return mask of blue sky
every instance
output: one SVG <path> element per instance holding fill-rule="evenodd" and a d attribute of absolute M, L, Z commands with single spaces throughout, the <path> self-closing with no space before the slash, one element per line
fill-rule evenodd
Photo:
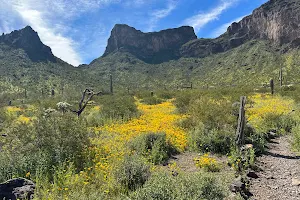
<path fill-rule="evenodd" d="M 110 32 L 114 25 L 118 23 L 130 25 L 143 32 L 158 31 L 164 29 L 178 27 L 184 25 L 188 25 L 193 26 L 198 37 L 210 38 L 215 37 L 223 33 L 232 22 L 237 21 L 250 14 L 256 8 L 268 0 L 0 0 L 0 32 L 9 33 L 14 30 L 22 28 L 29 24 L 38 33 L 43 43 L 51 47 L 54 55 L 75 66 L 84 63 L 89 63 L 94 59 L 100 57 L 104 52 Z"/>

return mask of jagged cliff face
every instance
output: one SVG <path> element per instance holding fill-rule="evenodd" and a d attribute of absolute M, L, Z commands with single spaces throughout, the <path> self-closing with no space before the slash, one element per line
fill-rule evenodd
<path fill-rule="evenodd" d="M 196 40 L 184 45 L 183 46 L 180 51 L 182 56 L 187 57 L 204 57 L 216 53 L 223 52 L 241 45 L 248 41 L 255 39 L 261 39 L 268 40 L 278 46 L 286 44 L 292 47 L 296 47 L 300 45 L 300 0 L 271 0 L 252 12 L 252 15 L 246 17 L 237 23 L 233 23 L 228 29 L 226 33 L 215 39 L 202 39 Z"/>
<path fill-rule="evenodd" d="M 42 43 L 37 33 L 29 26 L 28 26 L 23 29 L 15 31 L 12 32 L 12 33 L 0 36 L 0 45 L 3 44 L 16 49 L 23 49 L 27 55 L 30 60 L 34 62 L 46 62 L 48 61 L 53 62 L 57 62 L 56 58 L 52 53 L 51 49 L 47 46 Z"/>
<path fill-rule="evenodd" d="M 180 56 L 179 50 L 181 46 L 189 41 L 193 40 L 197 38 L 192 27 L 185 26 L 183 27 L 173 29 L 169 29 L 158 32 L 144 33 L 129 26 L 125 25 L 121 25 L 117 24 L 113 29 L 110 36 L 106 50 L 103 56 L 105 56 L 113 52 L 118 51 L 123 51 L 130 52 L 138 58 L 146 62 L 151 63 L 159 63 L 170 60 L 174 59 L 178 59 Z"/>
<path fill-rule="evenodd" d="M 231 36 L 244 37 L 248 39 L 267 39 L 279 45 L 290 43 L 300 38 L 300 30 L 299 26 L 300 22 L 300 0 L 271 0 L 259 8 L 254 10 L 253 14 L 245 18 L 238 23 L 233 23 L 228 29 L 227 33 Z"/>

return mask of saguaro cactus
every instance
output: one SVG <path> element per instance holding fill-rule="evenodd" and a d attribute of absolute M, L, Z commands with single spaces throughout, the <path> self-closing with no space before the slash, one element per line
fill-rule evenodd
<path fill-rule="evenodd" d="M 283 85 L 283 74 L 282 67 L 280 68 L 279 77 L 280 87 L 284 86 Z"/>
<path fill-rule="evenodd" d="M 113 78 L 111 73 L 110 76 L 110 93 L 113 94 Z"/>
<path fill-rule="evenodd" d="M 238 120 L 238 124 L 236 132 L 236 144 L 239 149 L 244 145 L 244 135 L 245 119 L 245 110 L 246 98 L 245 96 L 241 96 L 240 101 L 239 116 Z"/>
<path fill-rule="evenodd" d="M 274 80 L 272 78 L 270 81 L 271 94 L 273 95 L 274 93 Z"/>

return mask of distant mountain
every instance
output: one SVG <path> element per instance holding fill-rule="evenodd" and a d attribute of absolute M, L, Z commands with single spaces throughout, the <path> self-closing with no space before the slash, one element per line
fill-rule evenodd
<path fill-rule="evenodd" d="M 26 26 L 24 29 L 13 31 L 12 33 L 0 36 L 0 43 L 4 44 L 15 49 L 21 49 L 25 51 L 31 61 L 36 62 L 46 62 L 44 61 L 56 62 L 56 59 L 52 52 L 50 48 L 42 43 L 38 35 L 30 26 Z"/>
<path fill-rule="evenodd" d="M 29 85 L 40 88 L 44 86 L 58 88 L 66 84 L 76 90 L 86 87 L 101 88 L 108 89 L 109 74 L 113 75 L 115 87 L 123 90 L 127 88 L 133 89 L 144 88 L 173 88 L 193 82 L 195 87 L 245 85 L 258 86 L 268 82 L 271 78 L 278 80 L 279 69 L 283 67 L 284 83 L 291 83 L 300 82 L 300 52 L 298 48 L 300 44 L 300 0 L 270 0 L 241 21 L 233 23 L 224 34 L 214 39 L 197 39 L 192 27 L 185 26 L 177 28 L 164 30 L 158 32 L 144 33 L 128 25 L 116 24 L 112 31 L 104 54 L 89 64 L 75 68 L 52 55 L 51 49 L 42 43 L 37 34 L 29 27 L 0 36 L 0 82 L 9 80 L 10 84 L 15 86 L 24 87 Z"/>
<path fill-rule="evenodd" d="M 104 57 L 113 52 L 118 51 L 125 51 L 130 53 L 134 55 L 138 58 L 148 63 L 154 64 L 180 58 L 179 50 L 183 44 L 188 42 L 197 38 L 192 27 L 185 26 L 177 28 L 164 30 L 157 32 L 144 33 L 134 28 L 127 25 L 121 24 L 117 24 L 112 30 L 104 55 Z"/>
<path fill-rule="evenodd" d="M 214 54 L 224 52 L 253 40 L 261 39 L 271 41 L 273 45 L 288 48 L 294 48 L 300 45 L 300 0 L 271 0 L 257 9 L 250 15 L 244 18 L 239 22 L 235 22 L 228 28 L 226 32 L 217 38 L 211 39 L 197 38 L 192 27 L 182 27 L 175 29 L 169 29 L 158 32 L 150 33 L 144 33 L 126 25 L 121 25 L 117 24 L 112 30 L 104 56 L 116 51 L 125 51 L 148 63 L 161 63 L 166 61 L 173 60 L 183 57 L 205 57 Z"/>
<path fill-rule="evenodd" d="M 196 38 L 192 27 L 181 27 L 177 29 L 170 29 L 153 33 L 144 33 L 126 25 L 116 25 L 112 31 L 106 50 L 103 56 L 93 61 L 87 68 L 95 74 L 103 74 L 114 73 L 117 80 L 124 86 L 134 79 L 132 85 L 146 87 L 155 85 L 159 87 L 182 85 L 192 81 L 197 85 L 258 85 L 268 82 L 270 78 L 277 80 L 280 67 L 284 68 L 285 83 L 299 82 L 300 72 L 298 68 L 300 61 L 300 53 L 298 49 L 300 42 L 300 0 L 271 0 L 254 10 L 252 14 L 244 18 L 239 22 L 235 22 L 230 25 L 225 33 L 214 39 Z M 136 78 L 130 79 L 133 75 Z"/>
<path fill-rule="evenodd" d="M 22 29 L 14 31 L 8 34 L 2 34 L 0 37 L 0 94 L 4 92 L 12 93 L 21 92 L 26 88 L 30 95 L 40 95 L 43 89 L 45 94 L 49 93 L 52 88 L 60 92 L 62 87 L 74 88 L 74 91 L 80 85 L 87 85 L 88 83 L 87 79 L 80 69 L 74 67 L 54 56 L 50 48 L 42 43 L 37 33 L 29 26 Z"/>
<path fill-rule="evenodd" d="M 284 47 L 288 49 L 298 47 L 300 44 L 300 0 L 270 0 L 259 8 L 254 10 L 252 14 L 244 18 L 239 22 L 234 22 L 223 35 L 215 39 L 201 39 L 192 41 L 184 45 L 183 46 L 180 51 L 182 56 L 187 57 L 203 57 L 217 53 L 224 52 L 231 49 L 246 43 L 249 41 L 258 39 L 270 41 L 273 45 L 281 48 Z"/>

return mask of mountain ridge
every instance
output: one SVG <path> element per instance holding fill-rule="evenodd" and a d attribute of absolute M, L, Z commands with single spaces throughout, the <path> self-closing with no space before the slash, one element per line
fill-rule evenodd
<path fill-rule="evenodd" d="M 179 52 L 180 47 L 187 42 L 198 38 L 196 35 L 193 28 L 188 26 L 184 26 L 176 28 L 162 30 L 158 32 L 149 32 L 145 33 L 141 31 L 129 26 L 125 24 L 116 24 L 112 30 L 108 42 L 106 49 L 102 57 L 104 57 L 113 52 L 117 50 L 130 52 L 137 57 L 142 60 L 148 63 L 159 63 L 174 59 L 178 59 L 180 57 Z"/>
<path fill-rule="evenodd" d="M 179 85 L 186 85 L 193 81 L 194 88 L 209 85 L 214 86 L 259 84 L 268 82 L 270 78 L 277 80 L 279 69 L 283 68 L 286 84 L 299 81 L 300 72 L 298 68 L 300 62 L 299 39 L 300 29 L 293 24 L 300 20 L 300 15 L 292 13 L 300 10 L 300 1 L 292 0 L 272 0 L 255 10 L 252 15 L 247 16 L 239 22 L 232 23 L 224 34 L 214 39 L 197 38 L 192 27 L 182 27 L 155 32 L 145 33 L 127 25 L 116 25 L 112 32 L 117 31 L 109 38 L 107 51 L 103 55 L 87 65 L 81 65 L 76 69 L 54 57 L 57 62 L 50 62 L 46 59 L 41 63 L 36 63 L 27 58 L 26 49 L 16 48 L 13 40 L 9 43 L 0 42 L 0 72 L 11 79 L 11 84 L 17 84 L 23 86 L 23 79 L 30 80 L 33 85 L 40 81 L 43 86 L 42 80 L 50 74 L 54 77 L 48 81 L 52 88 L 57 86 L 65 77 L 69 78 L 69 84 L 85 86 L 102 87 L 106 88 L 109 81 L 109 74 L 113 74 L 115 87 L 123 88 L 150 88 L 157 87 L 161 88 L 170 87 L 175 88 Z M 164 33 L 173 39 L 162 42 L 162 47 L 147 39 L 153 37 L 163 39 Z M 133 43 L 135 47 L 130 49 L 126 44 L 134 40 L 141 40 Z M 291 33 L 288 37 L 280 37 L 286 33 Z M 294 12 L 288 13 L 281 13 L 289 10 Z M 178 35 L 178 37 L 173 38 L 169 35 Z M 150 47 L 146 49 L 148 40 Z M 38 37 L 29 29 L 30 33 Z M 178 34 L 178 30 L 184 32 Z M 118 42 L 124 40 L 124 44 Z M 27 75 L 22 71 L 28 71 Z M 38 75 L 43 72 L 43 76 Z M 114 38 L 115 33 L 118 37 Z M 188 37 L 184 36 L 186 32 Z"/>
<path fill-rule="evenodd" d="M 167 29 L 156 32 L 143 32 L 125 24 L 116 24 L 112 30 L 105 51 L 101 57 L 97 58 L 89 64 L 80 65 L 80 67 L 85 67 L 106 56 L 116 51 L 124 52 L 128 52 L 144 62 L 151 64 L 158 64 L 172 60 L 177 60 L 182 57 L 198 57 L 200 58 L 227 51 L 237 47 L 249 41 L 257 39 L 268 40 L 276 47 L 282 48 L 286 51 L 292 48 L 297 48 L 300 44 L 300 16 L 300 2 L 296 0 L 271 0 L 254 10 L 252 14 L 245 17 L 241 20 L 230 25 L 225 33 L 216 38 L 197 38 L 193 28 L 188 26 Z M 11 32 L 12 33 L 0 36 L 0 43 L 3 43 L 14 48 L 21 48 L 26 52 L 31 61 L 38 62 L 57 62 L 57 59 L 53 54 L 50 48 L 42 43 L 37 33 L 30 26 L 26 26 L 25 28 Z"/>
<path fill-rule="evenodd" d="M 28 56 L 31 61 L 36 62 L 46 62 L 48 61 L 53 62 L 57 62 L 56 58 L 53 54 L 51 48 L 42 43 L 39 36 L 38 37 L 38 33 L 33 30 L 30 26 L 26 26 L 25 28 L 18 30 L 16 30 L 8 34 L 2 34 L 2 36 L 0 36 L 0 43 L 4 43 L 4 44 L 17 49 L 19 48 L 24 50 Z"/>
<path fill-rule="evenodd" d="M 274 46 L 281 47 L 285 45 L 289 48 L 297 48 L 300 44 L 300 28 L 298 24 L 300 24 L 300 2 L 296 0 L 271 0 L 254 10 L 252 14 L 245 17 L 238 22 L 235 22 L 230 25 L 225 33 L 214 39 L 206 39 L 204 38 L 192 41 L 182 46 L 180 52 L 183 57 L 205 57 L 217 53 L 224 52 L 244 44 L 249 41 L 257 39 L 268 40 L 272 42 Z"/>

